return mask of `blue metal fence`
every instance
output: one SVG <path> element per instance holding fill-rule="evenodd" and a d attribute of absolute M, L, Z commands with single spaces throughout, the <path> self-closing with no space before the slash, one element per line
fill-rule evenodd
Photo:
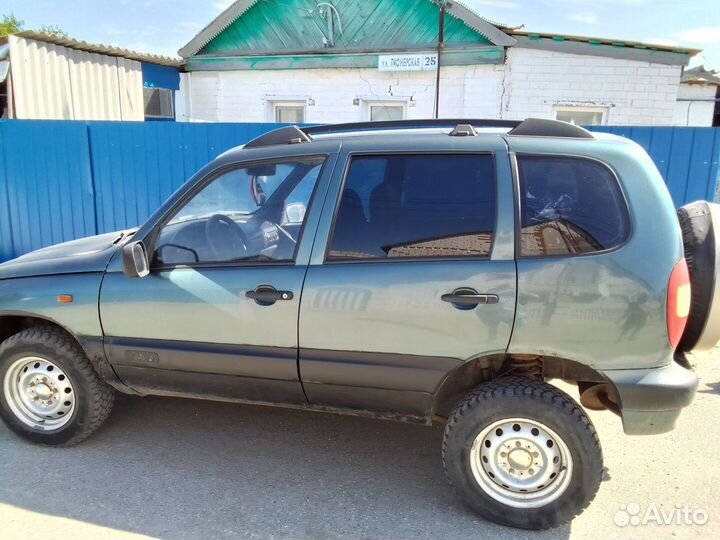
<path fill-rule="evenodd" d="M 34 249 L 71 239 L 135 226 L 140 224 L 193 173 L 219 154 L 279 126 L 275 124 L 214 124 L 35 121 L 1 121 L 0 126 L 0 262 Z M 714 199 L 718 178 L 718 161 L 720 157 L 720 128 L 598 127 L 598 131 L 614 132 L 634 140 L 646 148 L 662 173 L 677 205 L 696 199 Z"/>
<path fill-rule="evenodd" d="M 720 171 L 718 167 L 720 156 L 720 128 L 654 127 L 630 127 L 598 126 L 590 129 L 596 131 L 609 132 L 629 138 L 644 147 L 656 164 L 667 184 L 676 206 L 700 199 L 715 200 Z"/>

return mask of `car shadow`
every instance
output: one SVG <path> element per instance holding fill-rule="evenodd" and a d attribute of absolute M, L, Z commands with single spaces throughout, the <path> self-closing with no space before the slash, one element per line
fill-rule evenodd
<path fill-rule="evenodd" d="M 720 382 L 712 382 L 710 383 L 703 383 L 698 391 L 700 393 L 716 394 L 720 394 Z"/>
<path fill-rule="evenodd" d="M 465 540 L 469 538 L 568 538 L 570 526 L 540 533 L 516 531 L 486 522 L 464 507 L 445 479 L 440 456 L 442 431 L 436 428 L 285 409 L 166 398 L 143 398 L 120 396 L 107 425 L 86 442 L 72 448 L 48 448 L 25 443 L 0 425 L 0 502 L 37 512 L 169 540 L 243 538 L 394 538 Z"/>

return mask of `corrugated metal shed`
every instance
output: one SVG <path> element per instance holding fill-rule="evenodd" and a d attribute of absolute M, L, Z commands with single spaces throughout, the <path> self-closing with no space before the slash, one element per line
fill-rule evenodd
<path fill-rule="evenodd" d="M 144 120 L 143 88 L 141 66 L 139 61 L 117 56 L 110 56 L 66 47 L 17 35 L 9 36 L 11 73 L 13 88 L 14 110 L 15 117 L 21 119 L 113 120 Z"/>
<path fill-rule="evenodd" d="M 55 35 L 32 31 L 25 31 L 14 34 L 16 36 L 61 46 L 85 52 L 102 54 L 107 56 L 120 57 L 130 60 L 177 68 L 182 67 L 183 63 L 181 59 L 129 50 L 114 46 L 102 44 L 94 44 L 79 40 Z"/>

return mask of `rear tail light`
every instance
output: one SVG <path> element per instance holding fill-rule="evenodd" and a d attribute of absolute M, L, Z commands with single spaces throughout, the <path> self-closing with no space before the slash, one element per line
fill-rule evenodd
<path fill-rule="evenodd" d="M 667 321 L 668 339 L 671 347 L 676 348 L 683 334 L 690 310 L 691 300 L 691 288 L 689 274 L 687 264 L 683 257 L 674 267 L 669 280 L 667 303 Z"/>

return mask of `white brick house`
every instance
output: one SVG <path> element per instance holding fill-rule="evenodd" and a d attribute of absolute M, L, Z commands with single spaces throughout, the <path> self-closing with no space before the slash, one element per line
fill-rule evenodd
<path fill-rule="evenodd" d="M 629 42 L 522 32 L 493 25 L 456 0 L 444 1 L 442 11 L 438 0 L 397 0 L 390 4 L 381 0 L 334 0 L 331 8 L 305 0 L 286 0 L 282 3 L 238 0 L 180 51 L 187 63 L 177 102 L 177 119 L 202 122 L 290 122 L 327 123 L 406 118 L 416 119 L 438 117 L 521 119 L 528 117 L 559 118 L 582 124 L 672 125 L 683 67 L 697 51 Z M 410 62 L 416 57 L 427 64 L 437 61 L 441 68 L 412 71 L 378 69 L 383 62 Z M 438 46 L 441 25 L 443 32 L 442 46 Z"/>

